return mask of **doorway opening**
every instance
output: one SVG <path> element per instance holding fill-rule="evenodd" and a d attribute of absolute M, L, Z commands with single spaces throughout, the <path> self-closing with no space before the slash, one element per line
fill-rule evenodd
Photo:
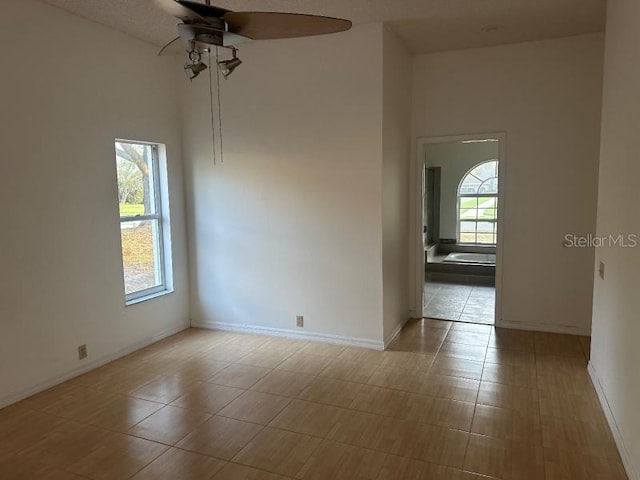
<path fill-rule="evenodd" d="M 504 207 L 503 198 L 503 135 L 487 135 L 485 136 L 451 137 L 432 139 L 420 139 L 419 148 L 422 184 L 421 207 L 422 237 L 419 264 L 421 276 L 421 313 L 425 318 L 493 325 L 500 322 L 499 297 L 500 286 L 501 219 Z"/>

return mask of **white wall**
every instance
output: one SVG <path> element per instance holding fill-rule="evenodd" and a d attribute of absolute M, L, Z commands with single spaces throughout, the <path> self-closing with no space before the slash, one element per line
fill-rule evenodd
<path fill-rule="evenodd" d="M 458 189 L 463 176 L 479 163 L 499 157 L 499 142 L 464 143 L 457 142 L 453 143 L 433 143 L 425 145 L 425 162 L 428 167 L 441 167 L 440 204 L 440 239 L 457 239 L 457 205 Z"/>
<path fill-rule="evenodd" d="M 506 132 L 504 228 L 502 319 L 506 326 L 589 334 L 591 320 L 593 251 L 588 249 L 567 249 L 563 247 L 564 235 L 571 232 L 589 233 L 594 231 L 596 201 L 603 51 L 603 35 L 594 34 L 563 39 L 425 55 L 414 57 L 413 84 L 413 136 L 439 136 L 494 132 Z M 414 242 L 422 240 L 419 231 L 412 234 Z"/>
<path fill-rule="evenodd" d="M 638 126 L 640 122 L 640 97 L 637 90 L 640 80 L 640 31 L 638 27 L 640 20 L 640 3 L 630 0 L 609 0 L 605 60 L 605 70 L 597 227 L 597 235 L 640 234 L 640 218 L 638 214 L 640 166 L 638 159 Z M 631 480 L 640 479 L 640 417 L 636 411 L 640 402 L 640 378 L 638 371 L 640 352 L 638 345 L 640 333 L 638 284 L 640 285 L 640 247 L 632 248 L 598 248 L 595 263 L 605 263 L 605 279 L 595 278 L 591 365 L 596 374 L 595 383 L 600 385 L 605 397 L 604 408 L 612 414 L 614 421 L 613 428 Z"/>
<path fill-rule="evenodd" d="M 336 335 L 382 344 L 382 234 L 381 219 L 382 151 L 382 25 L 366 25 L 341 34 L 292 40 L 255 42 L 243 45 L 239 53 L 244 63 L 222 85 L 224 163 L 214 166 L 212 157 L 208 83 L 206 77 L 182 84 L 185 157 L 188 167 L 188 204 L 191 262 L 192 313 L 194 325 L 245 325 L 295 331 L 296 314 L 305 316 L 305 327 L 297 332 Z"/>
<path fill-rule="evenodd" d="M 0 216 L 3 222 L 0 243 L 0 407 L 30 390 L 169 330 L 188 326 L 188 285 L 178 105 L 173 63 L 158 58 L 156 48 L 32 0 L 6 0 L 0 3 L 0 56 L 3 66 L 0 82 L 2 97 L 0 140 Z M 114 148 L 115 137 L 163 142 L 168 148 L 175 293 L 125 309 Z M 89 359 L 77 361 L 77 345 L 88 344 Z"/>
<path fill-rule="evenodd" d="M 383 149 L 382 172 L 382 202 L 383 268 L 384 336 L 386 342 L 409 317 L 409 274 L 408 270 L 409 216 L 408 191 L 409 187 L 411 100 L 411 56 L 396 35 L 386 27 L 383 32 Z"/>

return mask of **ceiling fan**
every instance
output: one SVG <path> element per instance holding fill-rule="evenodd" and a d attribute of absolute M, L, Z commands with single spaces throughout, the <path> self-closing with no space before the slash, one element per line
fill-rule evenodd
<path fill-rule="evenodd" d="M 220 73 L 226 78 L 243 62 L 237 57 L 237 45 L 248 40 L 282 39 L 336 33 L 348 30 L 353 26 L 351 21 L 342 19 L 312 15 L 288 13 L 264 12 L 235 12 L 211 5 L 210 0 L 201 3 L 190 0 L 155 0 L 156 4 L 167 13 L 179 19 L 178 30 L 179 36 L 170 42 L 160 51 L 160 55 L 173 51 L 174 47 L 182 42 L 186 45 L 187 60 L 184 70 L 191 81 L 208 68 L 211 115 L 212 143 L 214 166 L 217 162 L 217 147 L 223 163 L 222 134 L 222 111 L 220 97 Z M 218 119 L 218 141 L 216 141 L 216 133 L 213 78 L 210 67 L 214 60 L 217 65 L 216 83 Z M 232 59 L 218 61 L 218 47 L 230 49 L 232 53 Z M 203 54 L 207 54 L 209 66 L 203 62 Z M 216 56 L 212 61 L 212 50 Z"/>
<path fill-rule="evenodd" d="M 236 45 L 248 40 L 282 39 L 335 33 L 349 30 L 353 24 L 350 20 L 312 15 L 288 13 L 266 12 L 236 12 L 211 5 L 211 0 L 206 0 L 205 4 L 189 0 L 155 0 L 156 4 L 169 14 L 178 18 L 181 22 L 178 26 L 179 37 L 173 40 L 162 49 L 160 55 L 170 50 L 173 45 L 181 40 L 187 45 L 188 62 L 185 70 L 192 79 L 208 67 L 200 61 L 202 52 L 210 52 L 212 46 L 232 49 L 233 59 L 217 63 L 226 79 L 241 62 L 237 57 Z"/>

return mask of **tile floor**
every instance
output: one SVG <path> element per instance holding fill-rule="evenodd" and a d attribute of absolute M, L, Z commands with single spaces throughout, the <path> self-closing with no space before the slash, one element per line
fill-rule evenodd
<path fill-rule="evenodd" d="M 494 325 L 495 313 L 495 287 L 468 284 L 427 281 L 424 286 L 423 309 L 423 317 Z"/>
<path fill-rule="evenodd" d="M 190 329 L 0 411 L 0 479 L 5 480 L 125 480 L 276 480 L 280 479 L 471 480 L 492 479 L 607 480 L 626 479 L 618 454 L 586 371 L 588 338 L 495 329 L 487 326 L 429 320 L 411 321 L 387 352 L 270 337 Z"/>

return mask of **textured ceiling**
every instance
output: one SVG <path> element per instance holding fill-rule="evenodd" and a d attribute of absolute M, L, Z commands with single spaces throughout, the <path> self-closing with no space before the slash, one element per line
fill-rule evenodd
<path fill-rule="evenodd" d="M 403 40 L 412 53 L 424 53 L 559 37 L 603 31 L 606 0 L 353 0 L 213 0 L 215 5 L 233 10 L 276 11 L 317 14 L 347 18 L 358 24 L 373 22 L 387 22 Z M 40 0 L 47 3 L 160 46 L 176 36 L 176 20 L 157 8 L 152 0 Z"/>

